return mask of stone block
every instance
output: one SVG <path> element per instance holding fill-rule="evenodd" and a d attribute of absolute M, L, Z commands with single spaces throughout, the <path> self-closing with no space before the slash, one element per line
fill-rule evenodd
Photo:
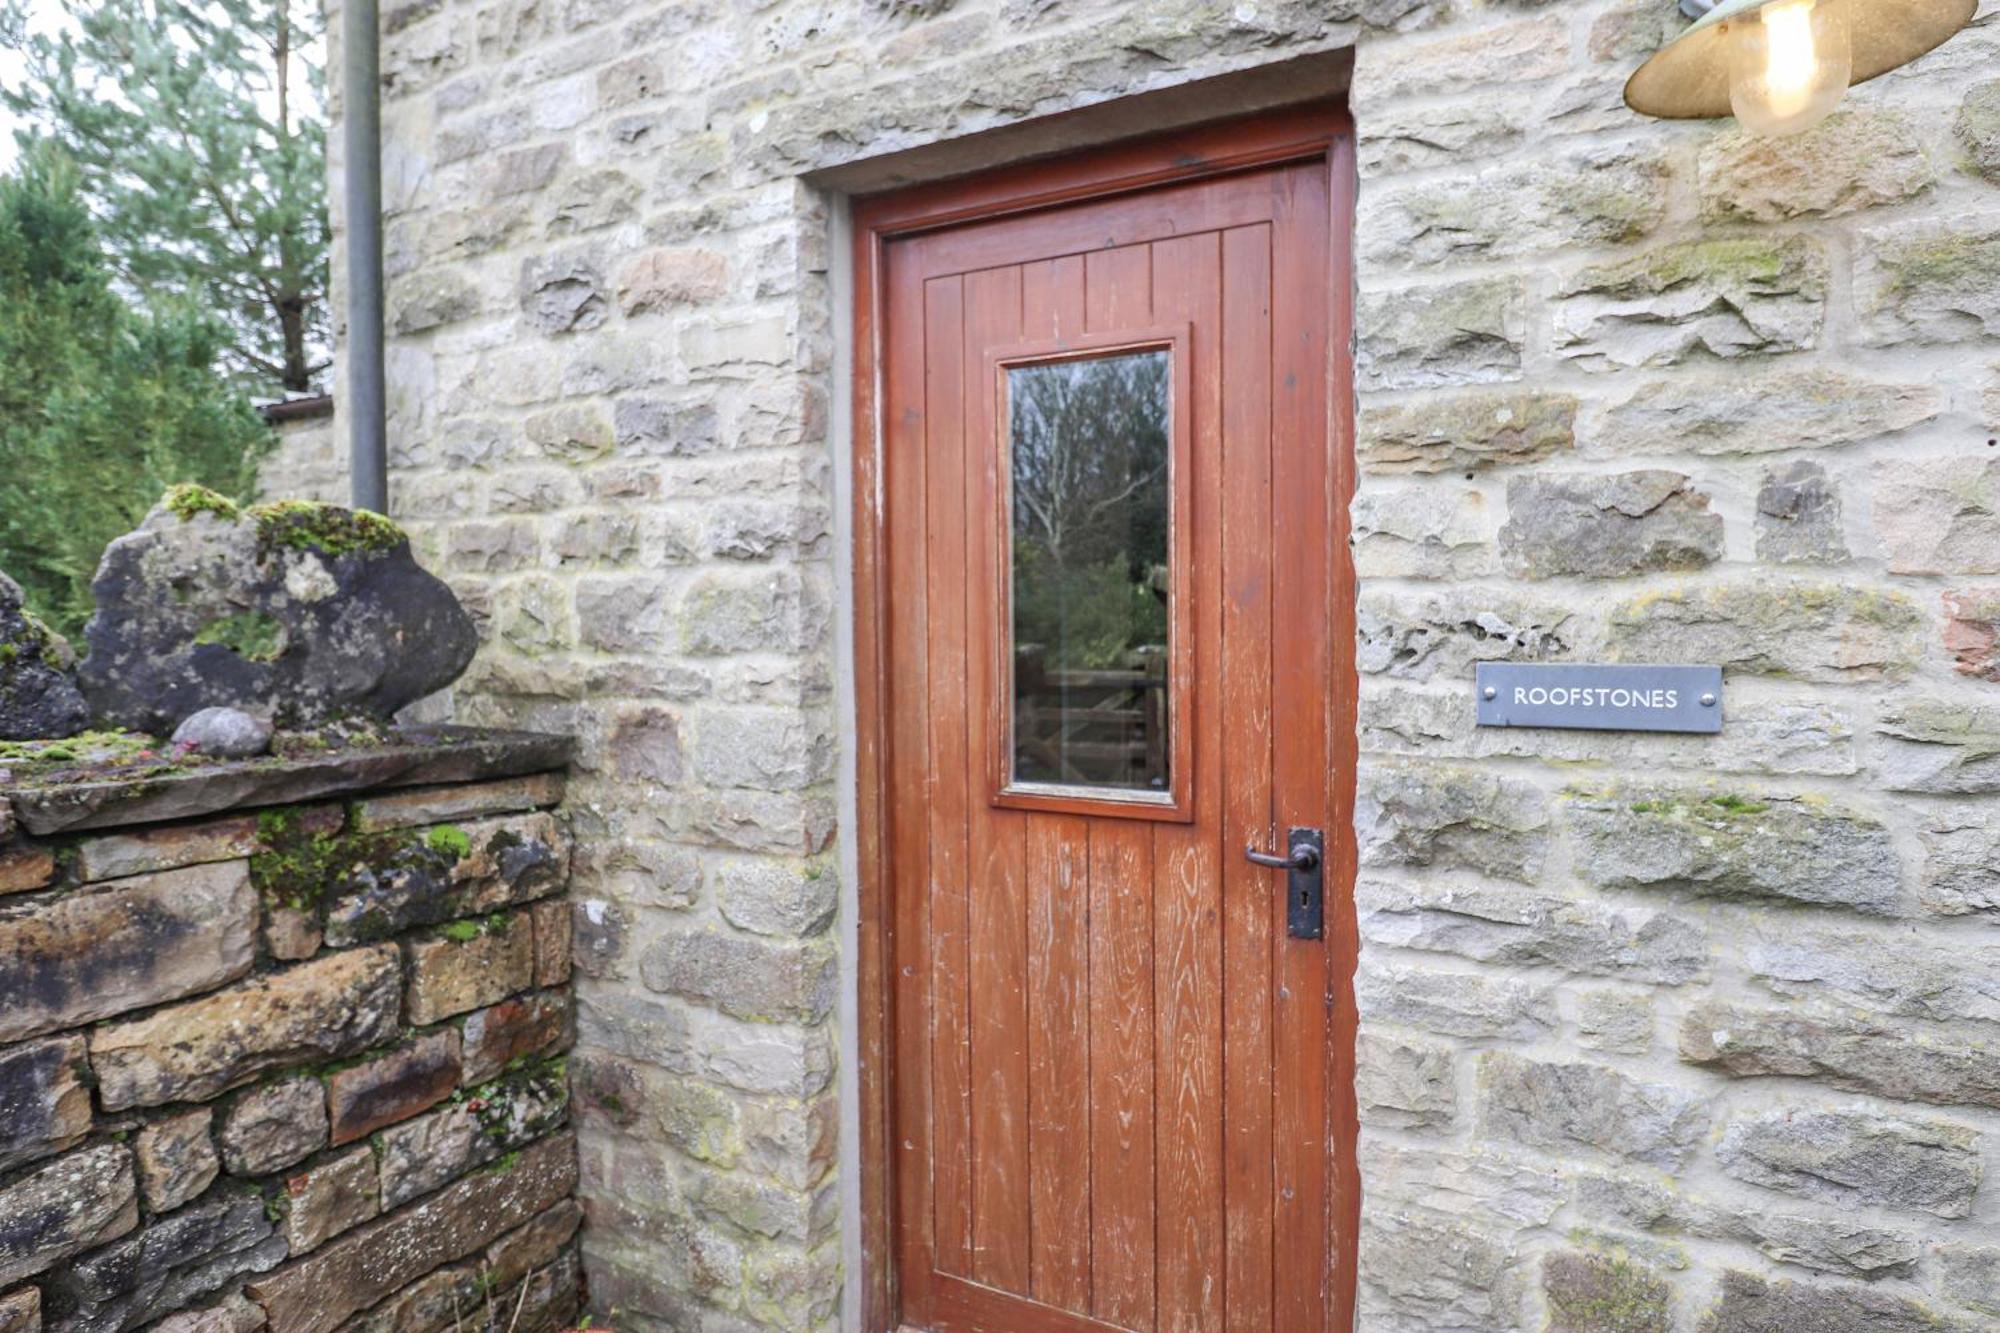
<path fill-rule="evenodd" d="M 1733 1120 L 1716 1150 L 1721 1169 L 1738 1180 L 1819 1200 L 1920 1210 L 1948 1218 L 1967 1217 L 1983 1178 L 1980 1134 L 1968 1127 L 1941 1121 L 1867 1112 L 1789 1108 Z"/>
<path fill-rule="evenodd" d="M 1962 1245 L 1942 1245 L 1937 1248 L 1944 1293 L 1961 1305 L 1985 1315 L 2000 1317 L 2000 1248 Z"/>
<path fill-rule="evenodd" d="M 367 835 L 353 846 L 354 868 L 335 872 L 326 892 L 326 934 L 329 944 L 344 945 L 382 937 L 393 932 L 514 906 L 559 891 L 567 881 L 572 842 L 563 821 L 549 812 L 439 825 L 426 831 Z"/>
<path fill-rule="evenodd" d="M 316 913 L 286 905 L 267 902 L 265 906 L 263 933 L 265 947 L 275 960 L 289 962 L 302 961 L 316 954 L 324 941 L 323 929 Z"/>
<path fill-rule="evenodd" d="M 408 1019 L 415 1025 L 425 1025 L 492 1004 L 532 985 L 534 968 L 533 926 L 526 912 L 474 922 L 458 923 L 433 937 L 409 943 Z"/>
<path fill-rule="evenodd" d="M 220 1163 L 211 1134 L 213 1115 L 211 1108 L 200 1107 L 147 1124 L 133 1139 L 140 1191 L 150 1213 L 168 1213 L 204 1193 L 220 1173 Z"/>
<path fill-rule="evenodd" d="M 1848 558 L 1839 491 L 1820 464 L 1801 459 L 1766 472 L 1756 498 L 1757 558 L 1768 563 L 1837 563 Z"/>
<path fill-rule="evenodd" d="M 1527 392 L 1477 392 L 1447 395 L 1429 394 L 1410 402 L 1380 403 L 1365 399 L 1360 406 L 1356 451 L 1362 471 L 1384 474 L 1462 472 L 1537 462 L 1570 451 L 1575 445 L 1578 399 L 1568 394 Z"/>
<path fill-rule="evenodd" d="M 223 1162 L 233 1175 L 260 1176 L 292 1165 L 326 1145 L 328 1132 L 327 1095 L 318 1079 L 309 1076 L 270 1083 L 241 1095 L 224 1115 L 220 1136 Z"/>
<path fill-rule="evenodd" d="M 468 1015 L 461 1029 L 463 1046 L 461 1082 L 467 1085 L 483 1083 L 497 1076 L 512 1060 L 561 1046 L 569 1033 L 569 1000 L 564 994 L 540 993 L 516 997 Z"/>
<path fill-rule="evenodd" d="M 334 1071 L 326 1079 L 326 1101 L 330 1111 L 331 1145 L 347 1144 L 422 1112 L 452 1093 L 459 1085 L 462 1073 L 460 1032 L 449 1028 L 416 1036 L 390 1052 Z"/>
<path fill-rule="evenodd" d="M 238 1293 L 233 1293 L 217 1305 L 172 1315 L 152 1326 L 150 1333 L 257 1333 L 268 1328 L 268 1323 L 261 1308 Z"/>
<path fill-rule="evenodd" d="M 1358 611 L 1358 666 L 1362 672 L 1420 681 L 1469 679 L 1476 664 L 1483 661 L 1540 662 L 1573 658 L 1587 631 L 1573 608 L 1554 601 L 1530 601 L 1508 591 L 1470 587 L 1425 594 L 1372 592 L 1363 595 Z"/>
<path fill-rule="evenodd" d="M 1813 1079 L 1834 1088 L 1935 1105 L 2000 1108 L 2000 1046 L 1980 1035 L 1923 1033 L 1895 1027 L 1854 1012 L 1793 1007 L 1784 1011 L 1707 1001 L 1686 1013 L 1678 1036 L 1681 1060 L 1737 1078 L 1780 1077 Z"/>
<path fill-rule="evenodd" d="M 64 1259 L 126 1234 L 138 1224 L 138 1204 L 131 1155 L 122 1144 L 99 1144 L 44 1163 L 0 1188 L 0 1217 L 9 1221 L 0 1231 L 0 1288 L 41 1272 Z"/>
<path fill-rule="evenodd" d="M 620 778 L 672 786 L 681 783 L 687 774 L 679 714 L 673 710 L 649 706 L 615 709 L 609 719 L 609 730 L 598 761 L 606 771 Z M 593 757 L 586 753 L 585 765 L 593 763 Z"/>
<path fill-rule="evenodd" d="M 243 1276 L 269 1270 L 285 1257 L 285 1244 L 266 1215 L 263 1200 L 254 1194 L 217 1196 L 156 1219 L 126 1238 L 84 1257 L 58 1273 L 45 1292 L 51 1311 L 63 1311 L 56 1328 L 123 1333 L 230 1291 Z"/>
<path fill-rule="evenodd" d="M 1976 809 L 1949 808 L 1932 814 L 1919 833 L 1926 853 L 1919 892 L 1925 911 L 1951 917 L 2000 910 L 2000 827 Z"/>
<path fill-rule="evenodd" d="M 1555 1026 L 1554 995 L 1548 986 L 1522 980 L 1497 978 L 1478 973 L 1378 963 L 1361 969 L 1356 978 L 1356 1006 L 1368 1023 L 1393 1023 L 1437 1034 L 1473 1039 L 1533 1040 L 1546 1035 Z"/>
<path fill-rule="evenodd" d="M 1443 104 L 1385 110 L 1372 117 L 1357 142 L 1359 171 L 1363 178 L 1383 177 L 1432 167 L 1477 164 L 1488 160 L 1520 143 L 1526 134 L 1526 116 L 1516 100 L 1503 95 Z"/>
<path fill-rule="evenodd" d="M 1456 884 L 1431 878 L 1390 882 L 1364 878 L 1355 891 L 1361 938 L 1365 943 L 1451 954 L 1481 962 L 1517 966 L 1553 966 L 1567 971 L 1676 985 L 1704 974 L 1708 964 L 1707 939 L 1701 927 L 1668 913 L 1503 886 L 1474 883 Z"/>
<path fill-rule="evenodd" d="M 1519 279 L 1499 278 L 1363 293 L 1356 310 L 1356 383 L 1362 390 L 1422 389 L 1498 382 L 1520 378 L 1527 317 L 1527 291 Z"/>
<path fill-rule="evenodd" d="M 270 1070 L 309 1061 L 342 1058 L 388 1040 L 398 1031 L 401 971 L 397 950 L 390 945 L 337 953 L 250 980 L 205 997 L 92 1031 L 90 1042 L 91 1066 L 98 1080 L 100 1101 L 107 1111 L 206 1099 Z"/>
<path fill-rule="evenodd" d="M 1953 656 L 1955 669 L 1961 674 L 1983 682 L 2000 683 L 2000 588 L 1949 592 L 1942 595 L 1945 614 L 1944 646 Z"/>
<path fill-rule="evenodd" d="M 614 407 L 614 427 L 620 455 L 635 457 L 698 457 L 712 453 L 722 446 L 716 409 L 707 402 L 666 399 L 622 397 Z"/>
<path fill-rule="evenodd" d="M 1811 1330 L 1815 1333 L 1970 1333 L 1970 1325 L 1941 1318 L 1925 1306 L 1891 1292 L 1853 1285 L 1825 1285 L 1768 1279 L 1732 1269 L 1723 1273 L 1718 1297 L 1704 1315 L 1699 1333 L 1765 1333 L 1772 1330 Z"/>
<path fill-rule="evenodd" d="M 1609 1067 L 1592 1063 L 1531 1060 L 1509 1052 L 1491 1051 L 1481 1057 L 1478 1072 L 1481 1132 L 1559 1155 L 1574 1153 L 1579 1147 L 1669 1170 L 1679 1170 L 1691 1159 L 1708 1125 L 1704 1097 L 1683 1088 L 1639 1082 Z"/>
<path fill-rule="evenodd" d="M 1855 305 L 1865 340 L 1879 346 L 1909 344 L 1959 344 L 1971 337 L 1991 337 L 2000 332 L 2000 227 L 1989 218 L 1969 216 L 1866 230 L 1856 240 Z"/>
<path fill-rule="evenodd" d="M 1651 994 L 1607 989 L 1579 991 L 1576 995 L 1577 1042 L 1586 1048 L 1614 1053 L 1642 1055 L 1649 1053 L 1652 1047 L 1655 1024 L 1654 1004 Z"/>
<path fill-rule="evenodd" d="M 354 803 L 351 818 L 355 831 L 370 832 L 453 823 L 560 806 L 565 792 L 565 776 L 558 771 L 463 785 L 424 788 L 373 795 Z"/>
<path fill-rule="evenodd" d="M 273 1327 L 292 1333 L 329 1333 L 349 1318 L 439 1267 L 466 1257 L 506 1232 L 534 1218 L 572 1193 L 576 1183 L 575 1139 L 566 1134 L 545 1139 L 524 1150 L 508 1168 L 463 1179 L 414 1206 L 361 1227 L 274 1272 L 253 1279 L 245 1290 L 265 1308 Z"/>
<path fill-rule="evenodd" d="M 785 942 L 709 929 L 676 929 L 655 940 L 640 958 L 639 974 L 647 989 L 709 1004 L 741 1019 L 819 1023 L 832 1011 L 836 982 L 835 953 L 827 941 Z"/>
<path fill-rule="evenodd" d="M 1719 239 L 1664 246 L 1627 260 L 1583 268 L 1559 283 L 1554 302 L 1555 354 L 1591 372 L 1674 365 L 1701 358 L 1729 359 L 1810 349 L 1819 343 L 1829 282 L 1827 257 L 1814 240 L 1793 236 Z"/>
<path fill-rule="evenodd" d="M 1439 1128 L 1450 1125 L 1458 1114 L 1451 1047 L 1435 1043 L 1405 1040 L 1365 1031 L 1357 1036 L 1354 1075 L 1356 1096 L 1364 1122 L 1370 1126 L 1402 1129 Z"/>
<path fill-rule="evenodd" d="M 1906 679 L 1922 660 L 1930 629 L 1928 616 L 1903 592 L 1837 583 L 1763 579 L 1655 590 L 1611 607 L 1604 617 L 1607 650 L 1615 662 L 1716 663 L 1739 673 L 1782 676 L 1821 684 Z"/>
<path fill-rule="evenodd" d="M 0 1048 L 0 1173 L 32 1160 L 70 1149 L 91 1131 L 92 1113 L 84 1040 L 79 1036 L 71 1035 Z"/>
<path fill-rule="evenodd" d="M 664 645 L 668 619 L 667 592 L 654 577 L 599 577 L 579 582 L 575 590 L 578 631 L 581 644 L 604 652 L 626 653 L 657 651 Z"/>
<path fill-rule="evenodd" d="M 1426 1139 L 1407 1144 L 1365 1132 L 1358 1149 L 1358 1162 L 1363 1178 L 1371 1181 L 1372 1207 L 1395 1212 L 1410 1207 L 1430 1216 L 1479 1218 L 1483 1224 L 1498 1227 L 1539 1227 L 1549 1225 L 1568 1201 L 1563 1176 L 1542 1163 L 1484 1144 L 1462 1151 Z"/>
<path fill-rule="evenodd" d="M 695 580 L 682 602 L 680 617 L 680 646 L 688 655 L 703 657 L 755 652 L 797 652 L 816 648 L 828 620 L 823 596 L 795 571 L 781 568 L 706 573 Z"/>
<path fill-rule="evenodd" d="M 830 717 L 792 707 L 727 708 L 709 707 L 699 713 L 693 748 L 693 769 L 696 779 L 715 788 L 741 787 L 767 791 L 799 790 L 826 781 L 832 774 L 834 748 Z"/>
<path fill-rule="evenodd" d="M 1820 802 L 1719 791 L 1633 787 L 1601 792 L 1570 792 L 1562 802 L 1562 824 L 1573 849 L 1573 861 L 1580 878 L 1602 888 L 1686 890 L 1715 897 L 1790 901 L 1841 907 L 1882 915 L 1899 915 L 1907 905 L 1892 831 L 1872 815 Z"/>
<path fill-rule="evenodd" d="M 498 1288 L 510 1287 L 533 1272 L 554 1262 L 576 1234 L 583 1220 L 583 1208 L 575 1200 L 563 1200 L 536 1217 L 497 1239 L 484 1250 L 481 1272 L 489 1283 Z"/>
<path fill-rule="evenodd" d="M 1874 765 L 1880 784 L 1889 790 L 1943 795 L 1987 795 L 2000 792 L 2000 704 L 1966 703 L 1938 695 L 1900 698 L 1886 706 L 1878 718 Z"/>
<path fill-rule="evenodd" d="M 1939 458 L 1902 458 L 1876 466 L 1873 510 L 1875 530 L 1893 574 L 2000 574 L 2000 458 L 1967 455 Z M 2000 270 L 1996 270 L 1995 286 L 2000 288 Z"/>
<path fill-rule="evenodd" d="M 9 999 L 0 1009 L 0 1043 L 77 1025 L 211 989 L 248 973 L 256 955 L 257 901 L 243 862 L 227 862 L 142 876 L 46 902 L 26 902 L 0 909 L 0 993 Z"/>
<path fill-rule="evenodd" d="M 24 842 L 7 843 L 4 836 L 11 827 L 11 808 L 0 826 L 0 894 L 18 893 L 45 887 L 54 879 L 57 867 L 54 851 L 46 846 Z"/>
<path fill-rule="evenodd" d="M 0 1295 L 0 1333 L 42 1333 L 40 1294 L 38 1288 L 29 1287 Z"/>
<path fill-rule="evenodd" d="M 1827 366 L 1800 370 L 1732 369 L 1726 372 L 1693 372 L 1642 381 L 1636 390 L 1589 420 L 1579 446 L 1583 456 L 1595 458 L 1684 453 L 1706 456 L 1752 455 L 1792 449 L 1828 449 L 1892 435 L 1936 419 L 1944 407 L 1944 395 L 1932 385 L 1876 379 Z"/>
<path fill-rule="evenodd" d="M 1723 519 L 1709 510 L 1709 496 L 1695 489 L 1684 474 L 1658 469 L 1615 474 L 1549 473 L 1511 479 L 1508 488 L 1509 521 L 1499 532 L 1500 558 L 1510 574 L 1528 578 L 1576 577 L 1611 578 L 1658 571 L 1693 570 L 1715 562 L 1722 554 Z"/>
<path fill-rule="evenodd" d="M 1538 878 L 1548 853 L 1548 802 L 1539 790 L 1513 777 L 1475 769 L 1423 764 L 1378 762 L 1365 765 L 1361 773 L 1355 813 L 1361 864 L 1370 867 L 1402 866 L 1466 870 L 1528 882 Z"/>
<path fill-rule="evenodd" d="M 837 907 L 838 879 L 834 867 L 824 861 L 769 857 L 731 857 L 717 863 L 712 874 L 718 909 L 730 924 L 756 934 L 781 937 L 807 937 L 824 933 Z"/>
<path fill-rule="evenodd" d="M 603 325 L 611 310 L 609 286 L 594 256 L 578 252 L 557 252 L 523 260 L 518 285 L 520 307 L 530 327 L 541 333 L 555 335 L 588 331 Z"/>
<path fill-rule="evenodd" d="M 1783 137 L 1758 136 L 1740 129 L 1708 139 L 1700 151 L 1698 171 L 1703 220 L 1711 224 L 1742 222 L 1765 224 L 1805 217 L 1832 217 L 1917 198 L 1930 190 L 1935 176 L 1920 140 L 1907 118 L 1895 112 L 1850 109 L 1799 135 Z"/>
<path fill-rule="evenodd" d="M 1435 1329 L 1501 1329 L 1516 1326 L 1524 1287 L 1520 1253 L 1511 1242 L 1471 1219 L 1373 1208 L 1363 1216 L 1359 1277 L 1360 1327 L 1409 1333 Z"/>
<path fill-rule="evenodd" d="M 534 938 L 534 983 L 541 987 L 565 986 L 570 980 L 573 930 L 571 902 L 565 897 L 537 902 L 530 909 Z"/>
<path fill-rule="evenodd" d="M 1957 948 L 1941 948 L 1936 941 L 1870 931 L 1809 930 L 1785 921 L 1758 925 L 1741 945 L 1744 972 L 1773 992 L 1792 998 L 1835 1001 L 1883 1014 L 1937 1021 L 2000 1021 L 2000 946 L 1970 941 Z"/>
<path fill-rule="evenodd" d="M 728 286 L 728 269 L 725 257 L 718 251 L 700 248 L 663 248 L 643 251 L 626 262 L 618 274 L 616 291 L 619 306 L 627 318 L 712 303 L 726 294 Z"/>
<path fill-rule="evenodd" d="M 1967 167 L 1990 182 L 2000 183 L 2000 80 L 1979 84 L 1968 92 L 1954 119 L 1954 132 L 1959 144 L 1965 150 Z"/>
<path fill-rule="evenodd" d="M 1364 580 L 1382 578 L 1467 579 L 1494 572 L 1493 516 L 1483 494 L 1475 489 L 1431 486 L 1391 490 L 1371 489 L 1356 496 L 1351 506 L 1351 539 L 1356 575 Z"/>
<path fill-rule="evenodd" d="M 1567 67 L 1570 44 L 1568 29 L 1556 16 L 1540 16 L 1484 26 L 1476 31 L 1439 38 L 1368 44 L 1361 56 L 1355 79 L 1356 87 L 1365 91 L 1367 109 L 1400 98 L 1447 92 L 1456 93 L 1483 85 L 1529 82 L 1557 75 Z"/>
<path fill-rule="evenodd" d="M 1543 1293 L 1549 1309 L 1548 1333 L 1672 1333 L 1674 1306 L 1672 1286 L 1655 1270 L 1626 1256 L 1591 1252 L 1561 1251 L 1544 1256 L 1542 1268 Z"/>
<path fill-rule="evenodd" d="M 378 1175 L 374 1150 L 364 1144 L 285 1180 L 284 1209 L 280 1224 L 291 1257 L 299 1256 L 377 1216 L 380 1210 Z"/>
<path fill-rule="evenodd" d="M 550 1059 L 530 1063 L 435 1110 L 384 1131 L 376 1141 L 382 1205 L 386 1211 L 432 1191 L 466 1173 L 548 1133 L 563 1121 L 570 1101 L 564 1063 Z"/>

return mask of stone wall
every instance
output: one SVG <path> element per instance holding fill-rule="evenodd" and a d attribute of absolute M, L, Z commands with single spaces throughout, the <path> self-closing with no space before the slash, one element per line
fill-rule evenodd
<path fill-rule="evenodd" d="M 459 717 L 576 731 L 580 997 L 577 1091 L 592 1298 L 631 1328 L 829 1328 L 840 1282 L 836 1153 L 833 455 L 835 321 L 827 199 L 801 177 L 860 159 L 1301 54 L 1353 46 L 1362 171 L 1358 329 L 1363 806 L 1364 1327 L 1378 1329 L 1661 1328 L 1715 1309 L 1718 1327 L 1920 1327 L 2000 1303 L 2000 1200 L 1974 1187 L 1988 1148 L 1982 917 L 1995 898 L 1994 764 L 2000 395 L 2000 160 L 1993 14 L 1916 69 L 1858 91 L 1841 119 L 1786 145 L 1633 118 L 1617 102 L 1621 80 L 1678 22 L 1670 0 L 1254 0 L 695 0 L 417 0 L 384 8 L 393 509 L 482 620 L 485 648 L 454 702 Z M 1714 740 L 1471 731 L 1470 663 L 1495 658 L 1722 661 L 1730 670 L 1727 729 Z M 1921 1202 L 1887 1181 L 1934 1164 L 1942 1179 Z"/>
<path fill-rule="evenodd" d="M 310 801 L 246 806 L 213 799 L 194 819 L 129 825 L 86 818 L 93 793 L 0 785 L 0 1326 L 4 1333 L 327 1333 L 423 1333 L 569 1329 L 578 1307 L 576 1168 L 565 1055 L 571 1031 L 567 833 L 560 772 L 530 772 L 450 785 L 385 789 L 328 780 L 326 761 L 293 772 Z M 284 762 L 262 760 L 254 781 L 266 794 L 286 784 Z M 112 782 L 142 801 L 145 782 Z"/>
<path fill-rule="evenodd" d="M 345 431 L 337 428 L 331 398 L 286 401 L 266 408 L 264 413 L 276 436 L 276 444 L 260 464 L 257 500 L 303 499 L 345 505 L 350 500 Z"/>

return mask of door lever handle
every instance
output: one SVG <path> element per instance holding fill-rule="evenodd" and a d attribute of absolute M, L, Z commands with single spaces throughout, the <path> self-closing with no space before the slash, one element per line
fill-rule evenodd
<path fill-rule="evenodd" d="M 1246 845 L 1245 856 L 1250 862 L 1265 867 L 1287 871 L 1287 930 L 1292 939 L 1321 939 L 1324 934 L 1324 888 L 1323 877 L 1324 839 L 1321 829 L 1294 827 L 1288 830 L 1286 855 L 1259 852 L 1254 845 Z"/>

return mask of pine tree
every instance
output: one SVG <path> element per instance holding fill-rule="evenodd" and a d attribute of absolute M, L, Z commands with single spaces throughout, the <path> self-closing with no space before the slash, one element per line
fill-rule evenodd
<path fill-rule="evenodd" d="M 54 34 L 29 32 L 26 0 L 0 0 L 0 43 L 19 48 L 26 68 L 17 85 L 0 89 L 0 100 L 34 126 L 26 135 L 54 139 L 78 165 L 87 196 L 120 279 L 140 294 L 198 301 L 226 321 L 229 361 L 245 382 L 266 395 L 309 392 L 326 365 L 328 220 L 325 205 L 323 69 L 305 57 L 317 44 L 320 6 L 309 0 L 95 0 L 69 6 L 69 22 Z"/>
<path fill-rule="evenodd" d="M 239 498 L 253 490 L 256 463 L 271 435 L 244 393 L 230 385 L 216 367 L 228 339 L 220 322 L 179 297 L 165 297 L 157 310 L 135 309 L 118 295 L 80 187 L 80 170 L 52 145 L 30 143 L 13 177 L 0 178 L 0 567 L 24 587 L 31 606 L 63 634 L 77 633 L 93 607 L 88 587 L 106 543 L 134 527 L 168 485 L 191 480 Z"/>

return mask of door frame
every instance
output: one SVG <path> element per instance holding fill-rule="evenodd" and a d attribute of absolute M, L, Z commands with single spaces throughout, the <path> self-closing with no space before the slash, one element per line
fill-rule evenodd
<path fill-rule="evenodd" d="M 864 1333 L 893 1333 L 901 1314 L 895 1285 L 897 1180 L 892 1142 L 894 1095 L 893 889 L 886 832 L 890 754 L 885 608 L 888 604 L 881 401 L 884 255 L 889 242 L 912 234 L 1257 168 L 1318 159 L 1327 163 L 1331 208 L 1327 436 L 1335 494 L 1351 498 L 1355 485 L 1352 347 L 1355 172 L 1353 121 L 1343 98 L 1297 106 L 856 199 L 852 206 L 852 583 L 854 614 L 857 959 L 856 1077 L 860 1115 L 859 1184 L 862 1326 Z M 1333 1284 L 1333 1327 L 1352 1327 L 1360 1184 L 1351 1150 L 1335 1164 L 1353 1179 L 1336 1180 L 1330 1234 L 1346 1280 Z M 1352 685 L 1331 699 L 1335 809 L 1351 810 L 1357 750 Z M 1339 975 L 1329 1043 L 1352 1045 L 1355 1027 L 1351 976 Z M 1331 1133 L 1352 1146 L 1356 1129 L 1351 1087 L 1331 1090 Z M 1354 847 L 1351 826 L 1329 830 L 1329 861 L 1351 892 Z M 1331 606 L 1334 652 L 1353 641 L 1354 606 Z M 1329 947 L 1337 934 L 1352 944 L 1351 910 L 1329 912 Z M 1348 543 L 1345 505 L 1335 505 L 1333 538 L 1344 551 Z"/>

